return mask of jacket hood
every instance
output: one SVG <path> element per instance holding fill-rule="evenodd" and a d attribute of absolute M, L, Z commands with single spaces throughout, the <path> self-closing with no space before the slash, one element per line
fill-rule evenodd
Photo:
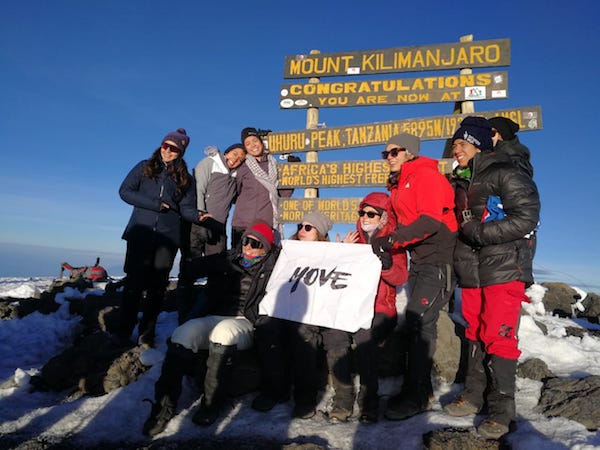
<path fill-rule="evenodd" d="M 391 199 L 388 194 L 379 192 L 373 192 L 364 197 L 359 204 L 359 210 L 362 210 L 366 205 L 376 208 L 382 209 L 384 213 L 381 218 L 384 223 L 382 227 L 378 231 L 375 235 L 383 235 L 388 234 L 395 230 L 397 223 L 396 217 L 393 211 Z M 361 227 L 361 222 L 359 217 L 356 225 L 362 240 L 367 241 L 367 236 Z"/>

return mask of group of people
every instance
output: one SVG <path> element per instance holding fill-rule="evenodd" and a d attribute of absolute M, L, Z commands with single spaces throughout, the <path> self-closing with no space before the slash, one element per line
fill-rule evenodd
<path fill-rule="evenodd" d="M 524 289 L 532 283 L 532 265 L 540 203 L 527 148 L 518 141 L 516 123 L 500 116 L 489 120 L 473 116 L 465 118 L 451 139 L 456 166 L 450 179 L 439 172 L 437 160 L 420 155 L 420 138 L 403 132 L 389 139 L 382 154 L 389 166 L 388 192 L 371 192 L 360 202 L 356 227 L 338 242 L 369 244 L 382 265 L 374 304 L 372 326 L 354 333 L 262 315 L 258 308 L 278 256 L 283 231 L 277 215 L 278 197 L 292 195 L 292 191 L 278 189 L 277 162 L 265 148 L 260 129 L 243 128 L 240 142 L 230 146 L 222 153 L 212 145 L 190 175 L 183 157 L 190 140 L 183 128 L 167 134 L 149 159 L 136 164 L 121 185 L 120 196 L 135 208 L 123 236 L 127 241 L 123 298 L 118 339 L 130 340 L 141 304 L 143 312 L 138 325 L 138 343 L 153 346 L 156 322 L 177 250 L 182 251 L 176 296 L 179 324 L 168 341 L 168 348 L 155 389 L 155 400 L 142 432 L 151 437 L 163 431 L 175 413 L 184 375 L 195 378 L 203 397 L 191 420 L 200 425 L 212 425 L 222 412 L 237 352 L 254 347 L 261 371 L 260 391 L 251 406 L 265 412 L 293 397 L 293 417 L 307 419 L 315 414 L 319 389 L 318 354 L 323 350 L 335 395 L 327 416 L 330 423 L 349 421 L 356 400 L 360 422 L 375 423 L 379 416 L 378 377 L 379 356 L 383 343 L 397 325 L 396 288 L 408 283 L 405 329 L 408 341 L 403 382 L 400 392 L 388 400 L 384 415 L 388 420 L 402 420 L 431 409 L 433 394 L 431 374 L 438 316 L 460 286 L 462 313 L 468 325 L 465 334 L 469 349 L 464 390 L 443 409 L 453 417 L 480 413 L 486 405 L 488 417 L 476 427 L 482 436 L 495 439 L 507 433 L 515 415 L 515 381 L 518 350 L 517 332 L 521 301 L 527 301 Z M 305 215 L 291 239 L 302 241 L 328 241 L 332 223 L 326 216 L 316 210 Z M 194 282 L 201 277 L 208 278 L 201 300 L 194 293 Z M 233 204 L 231 247 L 227 249 L 226 222 Z M 353 371 L 360 380 L 359 392 L 354 391 Z"/>

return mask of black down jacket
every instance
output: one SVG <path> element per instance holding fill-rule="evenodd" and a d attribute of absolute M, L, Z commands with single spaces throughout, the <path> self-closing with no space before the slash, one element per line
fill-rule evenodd
<path fill-rule="evenodd" d="M 513 164 L 508 156 L 493 152 L 477 153 L 470 162 L 471 178 L 466 179 L 454 176 L 456 212 L 459 228 L 459 236 L 454 255 L 454 265 L 460 287 L 481 287 L 513 281 L 524 281 L 527 287 L 533 283 L 532 263 L 534 250 L 534 242 L 530 237 L 539 222 L 540 202 L 537 187 L 531 178 Z M 489 196 L 496 196 L 500 198 L 505 216 L 501 220 L 483 221 Z"/>
<path fill-rule="evenodd" d="M 197 261 L 197 273 L 208 278 L 207 287 L 207 296 L 202 315 L 245 316 L 250 322 L 254 323 L 258 317 L 258 305 L 266 293 L 266 288 L 277 259 L 279 252 L 279 248 L 273 248 L 262 260 L 247 268 L 241 266 L 241 255 L 233 249 L 219 254 L 208 256 Z"/>

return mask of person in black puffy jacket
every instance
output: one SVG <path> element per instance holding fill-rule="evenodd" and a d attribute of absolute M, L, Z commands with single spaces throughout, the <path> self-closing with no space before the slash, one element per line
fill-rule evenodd
<path fill-rule="evenodd" d="M 144 311 L 138 329 L 139 344 L 152 346 L 154 342 L 155 326 L 176 254 L 181 242 L 181 230 L 182 220 L 198 223 L 198 217 L 194 184 L 183 157 L 190 140 L 185 130 L 181 128 L 166 135 L 159 148 L 154 151 L 150 159 L 139 162 L 128 174 L 120 186 L 119 193 L 123 200 L 134 207 L 129 221 L 122 237 L 127 243 L 124 271 L 127 275 L 125 279 L 119 329 L 116 334 L 122 342 L 128 341 L 136 325 L 138 312 L 145 290 Z"/>
<path fill-rule="evenodd" d="M 487 438 L 497 439 L 508 432 L 510 423 L 515 417 L 515 381 L 517 362 L 519 355 L 517 332 L 522 301 L 528 301 L 524 289 L 533 283 L 532 265 L 533 245 L 530 237 L 539 220 L 540 202 L 537 188 L 531 177 L 513 164 L 508 155 L 492 151 L 492 127 L 486 119 L 479 117 L 466 117 L 453 137 L 453 154 L 458 164 L 454 173 L 456 213 L 459 226 L 459 236 L 454 255 L 454 266 L 462 292 L 462 313 L 468 325 L 465 332 L 469 351 L 464 389 L 453 402 L 444 406 L 444 411 L 456 417 L 479 413 L 487 399 L 488 416 L 477 428 L 479 434 Z"/>

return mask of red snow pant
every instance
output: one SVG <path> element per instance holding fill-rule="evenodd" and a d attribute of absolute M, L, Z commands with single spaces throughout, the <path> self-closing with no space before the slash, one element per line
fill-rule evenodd
<path fill-rule="evenodd" d="M 521 353 L 518 347 L 518 339 L 517 335 L 522 301 L 530 301 L 525 294 L 525 283 L 520 281 L 512 281 L 512 282 L 497 284 L 480 288 L 462 288 L 462 313 L 468 324 L 465 332 L 466 338 L 472 341 L 480 341 L 484 344 L 486 353 L 509 359 L 518 359 Z"/>

